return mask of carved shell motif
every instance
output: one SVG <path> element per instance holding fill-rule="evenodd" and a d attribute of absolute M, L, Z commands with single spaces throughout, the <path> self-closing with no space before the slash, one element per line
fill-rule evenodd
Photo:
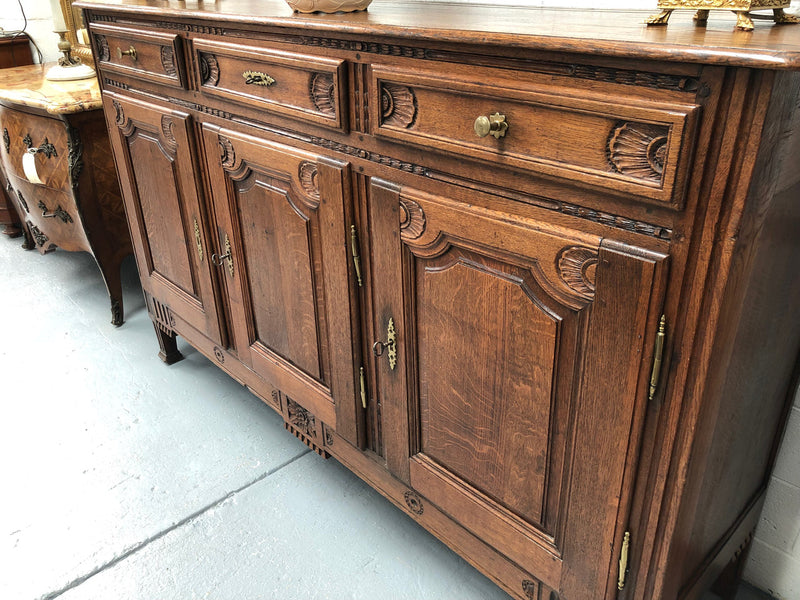
<path fill-rule="evenodd" d="M 202 85 L 215 86 L 218 84 L 220 74 L 218 62 L 215 55 L 207 53 L 199 53 L 199 63 Z"/>
<path fill-rule="evenodd" d="M 298 175 L 301 186 L 306 194 L 315 201 L 313 208 L 318 207 L 320 196 L 317 164 L 305 161 L 299 165 Z"/>
<path fill-rule="evenodd" d="M 669 128 L 665 126 L 631 122 L 624 122 L 616 125 L 610 133 L 608 143 L 608 158 L 612 169 L 621 174 L 657 182 L 661 182 L 668 147 L 669 135 Z"/>
<path fill-rule="evenodd" d="M 407 198 L 400 198 L 400 228 L 401 238 L 406 241 L 417 239 L 424 233 L 426 226 L 426 218 L 422 209 L 419 204 Z"/>
<path fill-rule="evenodd" d="M 383 83 L 381 86 L 381 108 L 382 122 L 387 125 L 408 128 L 413 125 L 417 114 L 417 107 L 416 98 L 412 89 L 406 86 L 390 83 Z"/>
<path fill-rule="evenodd" d="M 172 118 L 166 115 L 162 115 L 161 120 L 161 128 L 163 140 L 171 152 L 175 152 L 177 150 L 178 144 L 173 131 L 173 123 Z"/>
<path fill-rule="evenodd" d="M 563 249 L 559 254 L 557 264 L 559 275 L 564 283 L 581 297 L 591 300 L 594 296 L 596 281 L 596 268 L 598 261 L 598 251 L 589 248 L 577 246 L 572 246 Z"/>
<path fill-rule="evenodd" d="M 310 93 L 312 101 L 314 105 L 320 113 L 331 116 L 336 116 L 335 88 L 333 75 L 329 73 L 317 73 L 312 76 L 310 87 Z"/>
<path fill-rule="evenodd" d="M 117 101 L 113 99 L 112 104 L 115 110 L 115 124 L 118 126 L 123 126 L 125 122 L 125 117 L 124 110 L 121 104 Z"/>
<path fill-rule="evenodd" d="M 110 60 L 110 52 L 108 43 L 106 37 L 102 35 L 95 35 L 95 41 L 98 51 L 98 60 L 106 62 Z"/>
<path fill-rule="evenodd" d="M 235 163 L 235 151 L 231 142 L 228 138 L 220 135 L 218 139 L 220 150 L 220 154 L 221 166 L 227 169 L 231 169 Z"/>

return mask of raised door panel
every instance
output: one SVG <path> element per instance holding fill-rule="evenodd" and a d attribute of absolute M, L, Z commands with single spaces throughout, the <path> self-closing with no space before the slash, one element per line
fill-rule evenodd
<path fill-rule="evenodd" d="M 576 231 L 373 180 L 369 200 L 375 314 L 374 335 L 378 345 L 378 390 L 382 405 L 385 455 L 389 469 L 422 496 L 532 574 L 528 589 L 538 580 L 567 598 L 603 598 L 612 587 L 611 572 L 627 507 L 623 480 L 635 457 L 650 360 L 646 342 L 652 339 L 663 292 L 665 256 Z M 388 341 L 390 320 L 395 342 Z"/>
<path fill-rule="evenodd" d="M 231 300 L 233 346 L 240 359 L 291 398 L 346 438 L 357 440 L 353 330 L 351 324 L 350 266 L 345 242 L 349 239 L 349 228 L 345 225 L 348 166 L 272 142 L 207 124 L 204 128 L 206 154 L 219 226 L 217 233 L 219 244 L 229 256 L 220 268 Z"/>
<path fill-rule="evenodd" d="M 223 343 L 223 330 L 217 310 L 210 265 L 209 247 L 206 237 L 195 153 L 190 130 L 190 117 L 186 113 L 109 93 L 104 93 L 104 108 L 110 128 L 110 137 L 119 173 L 137 261 L 144 289 L 162 306 L 149 308 L 163 319 L 172 312 L 218 344 Z"/>

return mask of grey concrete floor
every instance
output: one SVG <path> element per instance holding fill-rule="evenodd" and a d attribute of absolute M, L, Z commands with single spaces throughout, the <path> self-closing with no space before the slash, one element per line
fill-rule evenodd
<path fill-rule="evenodd" d="M 59 251 L 43 256 L 20 249 L 21 240 L 0 235 L 0 480 L 0 599 L 126 600 L 207 599 L 220 600 L 276 599 L 501 600 L 507 595 L 334 460 L 322 460 L 283 429 L 280 417 L 186 344 L 179 344 L 186 360 L 167 368 L 157 357 L 157 344 L 143 301 L 132 259 L 124 265 L 125 325 L 112 327 L 106 291 L 90 255 Z M 744 588 L 736 600 L 765 598 Z"/>

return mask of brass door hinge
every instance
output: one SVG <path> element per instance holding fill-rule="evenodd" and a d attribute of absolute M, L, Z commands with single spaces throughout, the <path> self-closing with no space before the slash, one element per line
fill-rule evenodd
<path fill-rule="evenodd" d="M 651 374 L 649 389 L 649 400 L 653 399 L 657 391 L 658 387 L 663 359 L 663 352 L 666 335 L 666 320 L 665 315 L 662 315 L 659 324 L 659 328 L 656 336 L 653 363 Z"/>
<path fill-rule="evenodd" d="M 625 586 L 628 569 L 628 561 L 630 542 L 630 532 L 626 531 L 624 537 L 620 555 L 619 563 L 618 586 L 618 590 L 623 590 Z"/>
<path fill-rule="evenodd" d="M 367 408 L 366 389 L 364 370 L 364 368 L 360 366 L 359 378 L 360 390 L 360 394 L 362 406 L 365 410 Z"/>
<path fill-rule="evenodd" d="M 357 232 L 355 225 L 351 225 L 351 250 L 357 282 L 359 287 L 363 287 L 362 279 L 360 255 Z"/>

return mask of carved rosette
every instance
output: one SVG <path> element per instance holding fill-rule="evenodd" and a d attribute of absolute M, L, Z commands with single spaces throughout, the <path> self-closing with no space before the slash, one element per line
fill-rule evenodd
<path fill-rule="evenodd" d="M 108 43 L 106 37 L 102 35 L 95 34 L 95 44 L 97 48 L 99 61 L 110 61 L 110 52 Z"/>
<path fill-rule="evenodd" d="M 316 73 L 311 77 L 310 88 L 310 94 L 312 102 L 319 112 L 332 117 L 336 116 L 336 109 L 335 88 L 333 74 L 329 73 Z"/>
<path fill-rule="evenodd" d="M 316 438 L 316 421 L 314 415 L 291 399 L 287 398 L 287 408 L 288 422 L 298 431 L 304 435 L 312 439 Z"/>
<path fill-rule="evenodd" d="M 312 162 L 304 161 L 299 165 L 298 174 L 301 186 L 306 195 L 310 197 L 315 202 L 311 203 L 311 208 L 316 209 L 319 205 L 320 193 L 318 181 L 318 172 L 317 165 Z"/>
<path fill-rule="evenodd" d="M 225 356 L 222 350 L 222 349 L 217 346 L 216 345 L 213 349 L 214 354 L 216 359 L 220 364 L 224 364 L 225 360 Z"/>
<path fill-rule="evenodd" d="M 161 120 L 161 129 L 163 141 L 169 150 L 173 153 L 177 152 L 178 144 L 174 134 L 173 127 L 174 123 L 171 117 L 167 115 L 162 115 Z"/>
<path fill-rule="evenodd" d="M 226 169 L 230 169 L 234 166 L 236 157 L 235 156 L 235 151 L 231 142 L 228 138 L 220 135 L 218 138 L 220 149 L 221 166 Z"/>
<path fill-rule="evenodd" d="M 407 198 L 400 198 L 400 228 L 401 238 L 406 241 L 417 239 L 424 233 L 426 226 L 426 219 L 423 210 L 419 204 Z"/>
<path fill-rule="evenodd" d="M 557 267 L 560 278 L 569 288 L 585 299 L 590 299 L 594 297 L 596 282 L 596 268 L 598 261 L 598 251 L 585 247 L 573 246 L 562 249 L 557 258 Z"/>
<path fill-rule="evenodd" d="M 381 109 L 382 123 L 388 125 L 398 127 L 409 128 L 414 124 L 417 113 L 417 105 L 416 98 L 412 89 L 406 86 L 385 82 L 381 84 Z"/>
<path fill-rule="evenodd" d="M 658 183 L 661 183 L 668 148 L 669 136 L 669 126 L 629 122 L 623 122 L 617 124 L 610 132 L 607 149 L 609 163 L 612 171 L 625 175 Z"/>
<path fill-rule="evenodd" d="M 404 499 L 407 506 L 409 510 L 413 513 L 417 515 L 422 515 L 424 511 L 424 506 L 422 500 L 419 495 L 412 491 L 406 491 L 404 494 Z"/>
<path fill-rule="evenodd" d="M 7 128 L 3 127 L 3 143 L 7 154 L 10 150 L 10 137 Z"/>
<path fill-rule="evenodd" d="M 177 77 L 177 67 L 175 63 L 174 50 L 171 46 L 161 46 L 160 53 L 161 62 L 165 73 L 171 77 Z"/>
<path fill-rule="evenodd" d="M 216 86 L 219 82 L 220 72 L 218 62 L 214 54 L 206 53 L 199 53 L 199 63 L 201 79 L 201 85 Z"/>

